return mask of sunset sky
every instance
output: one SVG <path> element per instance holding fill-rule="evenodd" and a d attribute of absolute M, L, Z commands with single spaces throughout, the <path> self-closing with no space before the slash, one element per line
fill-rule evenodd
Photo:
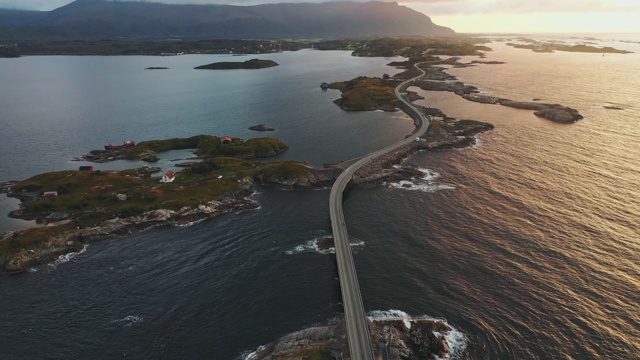
<path fill-rule="evenodd" d="M 459 32 L 561 32 L 565 33 L 578 32 L 585 33 L 608 32 L 640 32 L 640 0 L 634 0 L 466 0 L 406 0 L 397 2 L 429 15 L 436 24 L 447 26 Z M 0 0 L 0 8 L 15 8 L 35 10 L 50 10 L 68 4 L 71 0 Z M 180 4 L 213 4 L 254 5 L 263 3 L 286 2 L 313 2 L 315 1 L 242 0 L 238 1 L 220 0 L 154 0 L 148 2 L 158 2 Z"/>

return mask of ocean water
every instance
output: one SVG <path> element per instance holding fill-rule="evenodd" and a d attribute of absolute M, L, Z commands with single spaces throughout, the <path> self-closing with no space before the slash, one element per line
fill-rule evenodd
<path fill-rule="evenodd" d="M 621 42 L 608 35 L 597 42 L 638 51 L 628 55 L 563 53 L 539 54 L 494 42 L 486 60 L 501 60 L 507 63 L 449 70 L 452 74 L 492 95 L 523 101 L 539 98 L 577 108 L 586 118 L 573 125 L 560 125 L 534 116 L 531 111 L 468 102 L 452 94 L 424 92 L 423 104 L 440 108 L 450 116 L 491 121 L 497 128 L 480 136 L 479 145 L 468 149 L 415 154 L 404 162 L 423 169 L 425 176 L 411 189 L 384 187 L 349 190 L 345 197 L 345 212 L 350 234 L 360 242 L 355 258 L 365 309 L 374 317 L 431 317 L 444 319 L 457 330 L 455 359 L 634 359 L 640 355 L 640 140 L 640 102 L 637 98 L 640 51 L 637 43 Z M 329 234 L 328 190 L 292 191 L 261 187 L 254 197 L 261 205 L 260 210 L 227 215 L 186 228 L 160 227 L 125 238 L 90 244 L 83 252 L 20 276 L 0 276 L 0 292 L 4 309 L 0 327 L 3 349 L 9 358 L 136 358 L 236 359 L 286 333 L 341 318 L 340 297 L 335 260 L 330 252 L 314 251 L 314 241 Z M 98 96 L 85 96 L 84 105 L 61 101 L 55 112 L 43 104 L 45 96 L 21 107 L 15 104 L 22 96 L 3 102 L 15 115 L 0 114 L 1 126 L 27 138 L 12 145 L 33 144 L 1 159 L 8 171 L 1 174 L 7 180 L 76 164 L 68 160 L 110 139 L 116 143 L 130 137 L 187 136 L 206 128 L 240 137 L 247 126 L 263 122 L 279 129 L 275 134 L 293 145 L 285 157 L 306 159 L 316 164 L 362 154 L 411 131 L 411 122 L 398 114 L 333 112 L 332 93 L 317 89 L 319 82 L 390 72 L 383 59 L 353 59 L 348 54 L 307 52 L 272 55 L 296 68 L 306 61 L 313 76 L 301 69 L 297 80 L 281 65 L 281 75 L 250 75 L 262 92 L 218 80 L 216 88 L 198 75 L 186 70 L 209 59 L 170 58 L 177 75 L 138 71 L 147 66 L 164 66 L 164 58 L 122 57 L 21 58 L 36 65 L 21 64 L 30 75 L 46 63 L 67 63 L 68 74 L 50 82 L 59 88 L 97 61 L 114 73 L 96 81 L 96 70 L 85 72 L 87 87 L 114 81 L 114 90 L 134 80 L 129 96 L 100 90 Z M 227 92 L 234 94 L 226 100 L 244 103 L 226 116 L 210 116 L 216 107 L 206 100 Z M 60 133 L 70 146 L 59 148 L 60 141 L 46 142 L 34 124 L 20 128 L 32 118 L 22 113 L 47 114 L 34 123 Z M 255 104 L 281 90 L 283 82 L 296 89 L 288 98 L 301 94 L 297 101 Z M 122 133 L 124 114 L 141 122 Z M 0 78 L 15 77 L 16 70 L 8 72 L 0 61 Z M 135 90 L 145 76 L 154 86 Z M 24 149 L 45 148 L 29 157 Z M 12 92 L 2 86 L 0 100 Z M 620 106 L 623 110 L 605 110 L 604 105 Z M 101 134 L 85 130 L 102 126 Z M 50 88 L 47 96 L 62 96 Z M 74 125 L 57 130 L 67 120 Z M 8 151 L 3 130 L 3 152 Z M 640 42 L 640 36 L 623 39 Z M 115 115 L 103 115 L 111 107 Z M 92 123 L 83 129 L 81 120 Z"/>

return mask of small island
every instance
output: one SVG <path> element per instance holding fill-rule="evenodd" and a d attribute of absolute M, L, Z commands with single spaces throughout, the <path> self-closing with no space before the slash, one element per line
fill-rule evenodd
<path fill-rule="evenodd" d="M 535 52 L 546 53 L 552 53 L 555 51 L 571 52 L 590 53 L 605 53 L 628 54 L 633 52 L 624 50 L 616 49 L 612 47 L 605 47 L 599 48 L 594 46 L 582 44 L 574 45 L 559 44 L 555 42 L 538 42 L 533 40 L 527 39 L 526 40 L 520 39 L 520 41 L 524 41 L 528 44 L 512 43 L 506 43 L 509 46 L 520 49 L 528 49 Z"/>
<path fill-rule="evenodd" d="M 251 126 L 247 129 L 254 131 L 275 131 L 275 129 L 267 126 L 268 125 L 263 124 L 259 124 L 257 125 Z"/>
<path fill-rule="evenodd" d="M 219 70 L 251 69 L 259 69 L 273 67 L 280 65 L 274 61 L 270 60 L 255 59 L 251 59 L 243 62 L 220 62 L 203 65 L 195 67 L 194 69 Z"/>
<path fill-rule="evenodd" d="M 148 70 L 166 70 L 170 68 L 167 67 L 148 67 L 144 69 Z"/>

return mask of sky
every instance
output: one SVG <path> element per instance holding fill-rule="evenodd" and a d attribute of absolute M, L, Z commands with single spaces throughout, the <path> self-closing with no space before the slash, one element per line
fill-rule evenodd
<path fill-rule="evenodd" d="M 398 3 L 428 15 L 436 24 L 450 27 L 460 33 L 599 33 L 633 32 L 640 33 L 640 0 L 397 0 Z M 72 2 L 72 0 L 0 0 L 0 8 L 39 10 L 48 11 Z M 152 0 L 158 2 L 180 4 L 213 4 L 254 5 L 263 3 L 286 2 L 318 2 L 323 0 L 241 0 L 237 1 L 223 0 Z"/>

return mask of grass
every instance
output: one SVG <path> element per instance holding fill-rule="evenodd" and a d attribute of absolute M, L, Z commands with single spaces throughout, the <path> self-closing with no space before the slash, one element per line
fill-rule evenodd
<path fill-rule="evenodd" d="M 352 111 L 362 111 L 380 109 L 391 111 L 395 108 L 397 101 L 394 90 L 399 82 L 392 80 L 385 80 L 380 78 L 364 77 L 360 77 L 344 82 L 337 82 L 330 84 L 330 88 L 342 91 L 342 98 L 336 100 L 335 103 L 345 110 Z"/>

